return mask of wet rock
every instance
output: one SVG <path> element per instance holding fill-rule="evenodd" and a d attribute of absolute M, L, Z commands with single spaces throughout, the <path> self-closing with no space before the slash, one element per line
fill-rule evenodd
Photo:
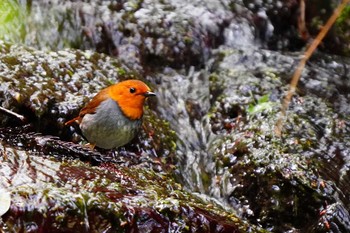
<path fill-rule="evenodd" d="M 339 134 L 339 121 L 348 122 L 348 115 L 343 108 L 339 108 L 338 97 L 349 102 L 347 95 L 333 94 L 339 87 L 347 89 L 347 78 L 343 79 L 341 73 L 324 73 L 313 65 L 306 67 L 300 86 L 299 92 L 294 98 L 289 108 L 285 121 L 282 138 L 277 138 L 273 132 L 279 115 L 280 101 L 283 97 L 284 87 L 288 80 L 283 79 L 288 70 L 288 66 L 293 66 L 293 59 L 276 54 L 270 52 L 246 53 L 255 62 L 236 60 L 241 54 L 234 52 L 222 61 L 221 67 L 214 73 L 222 78 L 217 81 L 223 83 L 221 94 L 216 98 L 211 110 L 211 118 L 213 127 L 212 132 L 216 133 L 217 137 L 209 147 L 213 152 L 216 168 L 215 173 L 217 184 L 221 186 L 219 196 L 225 199 L 251 221 L 264 227 L 274 232 L 281 232 L 299 228 L 304 232 L 310 232 L 316 228 L 326 230 L 330 224 L 332 229 L 344 229 L 348 231 L 348 213 L 345 209 L 348 204 L 347 199 L 342 197 L 344 192 L 348 193 L 346 187 L 339 193 L 334 190 L 333 194 L 327 190 L 333 185 L 325 181 L 341 171 L 330 170 L 329 166 L 334 166 L 334 163 L 324 163 L 324 158 L 332 157 L 338 155 L 344 159 L 349 152 L 345 148 L 348 143 L 348 133 L 345 128 Z M 333 204 L 341 208 L 332 208 L 335 219 L 323 216 L 319 214 Z M 337 176 L 341 184 L 348 179 L 348 175 Z M 271 65 L 284 60 L 283 66 Z M 229 116 L 231 111 L 236 112 L 235 117 Z M 327 96 L 337 96 L 337 99 L 328 99 Z M 323 147 L 330 148 L 336 147 L 334 152 Z M 227 128 L 227 122 L 232 124 Z M 318 174 L 322 170 L 324 175 Z M 318 60 L 323 60 L 321 55 Z"/>
<path fill-rule="evenodd" d="M 92 1 L 88 2 L 64 1 L 59 1 L 45 2 L 32 2 L 27 9 L 20 5 L 17 6 L 17 11 L 25 15 L 24 11 L 28 12 L 28 16 L 24 17 L 26 22 L 23 26 L 23 33 L 21 38 L 15 37 L 12 41 L 24 40 L 27 44 L 40 49 L 47 48 L 58 50 L 68 46 L 81 49 L 92 49 L 96 51 L 118 57 L 135 69 L 140 70 L 161 65 L 180 68 L 194 66 L 202 66 L 210 54 L 211 49 L 223 43 L 223 31 L 228 19 L 232 17 L 232 13 L 221 2 L 203 1 L 188 2 L 174 1 L 120 1 L 116 3 L 112 1 Z M 13 21 L 20 21 L 15 16 Z M 17 4 L 13 3 L 15 9 Z M 7 32 L 11 32 L 10 27 Z"/>
<path fill-rule="evenodd" d="M 320 30 L 326 23 L 332 14 L 335 8 L 340 3 L 337 1 L 326 1 L 320 2 L 312 0 L 310 1 L 300 1 L 292 0 L 282 1 L 278 0 L 274 1 L 258 1 L 244 0 L 243 3 L 247 10 L 246 14 L 255 28 L 255 36 L 261 40 L 263 45 L 270 49 L 277 50 L 282 50 L 297 51 L 301 49 L 312 39 L 316 37 Z M 332 54 L 336 54 L 345 56 L 349 56 L 349 27 L 348 6 L 340 16 L 330 32 L 328 32 L 320 48 L 321 50 Z"/>
<path fill-rule="evenodd" d="M 211 55 L 211 50 L 227 43 L 227 39 L 233 43 L 240 41 L 246 45 L 264 47 L 275 50 L 297 51 L 303 48 L 310 39 L 314 38 L 330 16 L 338 2 L 333 0 L 320 3 L 313 1 L 298 1 L 294 0 L 282 1 L 223 1 L 219 2 L 207 1 L 194 1 L 190 2 L 172 1 L 120 1 L 116 3 L 112 1 L 91 1 L 87 3 L 79 1 L 30 1 L 23 4 L 8 0 L 9 4 L 4 4 L 4 12 L 10 20 L 6 21 L 0 28 L 6 38 L 1 38 L 17 43 L 22 43 L 42 49 L 60 50 L 67 47 L 85 50 L 89 49 L 119 57 L 127 64 L 137 70 L 146 72 L 159 66 L 170 66 L 174 68 L 204 67 Z M 347 7 L 336 23 L 333 29 L 328 34 L 320 48 L 324 51 L 349 56 L 349 29 L 348 11 Z M 238 25 L 246 24 L 243 28 Z"/>
<path fill-rule="evenodd" d="M 78 110 L 77 107 L 81 106 L 98 91 L 124 77 L 122 73 L 127 74 L 128 68 L 117 61 L 103 55 L 87 51 L 85 52 L 77 51 L 43 52 L 15 45 L 11 45 L 1 42 L 0 47 L 7 52 L 0 54 L 1 69 L 0 78 L 0 91 L 3 107 L 24 115 L 29 119 L 40 120 L 40 124 L 37 122 L 38 131 L 55 132 L 59 126 L 64 122 L 64 118 L 71 114 L 72 109 Z M 9 118 L 2 118 L 2 127 L 7 125 Z"/>
<path fill-rule="evenodd" d="M 276 52 L 245 48 L 234 48 L 220 47 L 206 69 L 197 71 L 193 70 L 186 74 L 175 70 L 166 69 L 159 80 L 159 111 L 164 118 L 170 121 L 181 140 L 178 144 L 179 169 L 187 172 L 182 175 L 182 181 L 190 188 L 210 195 L 235 208 L 244 218 L 273 232 L 282 232 L 298 230 L 305 232 L 325 232 L 329 229 L 348 232 L 348 188 L 344 187 L 349 177 L 347 172 L 348 136 L 349 132 L 348 121 L 348 78 L 344 71 L 348 69 L 350 64 L 340 58 L 319 54 L 306 66 L 296 94 L 292 101 L 285 120 L 282 138 L 275 137 L 274 129 L 279 115 L 282 99 L 299 58 L 299 54 L 283 54 Z M 181 84 L 181 90 L 177 88 Z M 335 187 L 342 189 L 337 191 Z"/>
<path fill-rule="evenodd" d="M 0 54 L 0 65 L 2 69 L 0 73 L 0 96 L 2 107 L 22 115 L 27 119 L 26 123 L 32 125 L 30 130 L 23 128 L 17 131 L 13 130 L 12 137 L 8 134 L 2 138 L 15 147 L 19 143 L 28 149 L 32 149 L 41 143 L 31 140 L 30 132 L 57 137 L 56 139 L 79 142 L 84 141 L 80 135 L 78 127 L 70 127 L 63 125 L 66 121 L 76 116 L 81 108 L 100 90 L 107 86 L 126 78 L 141 78 L 136 72 L 131 70 L 117 60 L 98 53 L 76 51 L 42 52 L 19 46 L 12 45 L 2 42 L 0 46 L 6 53 Z M 129 150 L 139 154 L 146 154 L 156 157 L 161 157 L 170 163 L 175 161 L 174 153 L 176 136 L 167 123 L 156 116 L 154 112 L 147 107 L 144 119 L 143 129 L 135 140 L 129 144 Z M 14 117 L 1 113 L 1 126 L 7 131 L 6 127 L 14 127 L 24 124 Z M 23 137 L 22 133 L 28 134 L 28 138 Z"/>
<path fill-rule="evenodd" d="M 116 3 L 98 1 L 89 3 L 63 1 L 52 4 L 36 2 L 28 7 L 33 15 L 39 13 L 44 19 L 52 17 L 53 20 L 42 20 L 44 30 L 35 30 L 36 18 L 32 18 L 31 31 L 22 38 L 46 38 L 41 41 L 35 39 L 27 43 L 39 47 L 61 48 L 67 45 L 84 49 L 90 48 L 119 57 L 118 62 L 104 55 L 74 51 L 64 55 L 55 55 L 63 64 L 63 73 L 68 69 L 68 75 L 61 76 L 48 64 L 41 69 L 51 76 L 50 70 L 54 70 L 53 77 L 57 76 L 58 88 L 42 93 L 32 84 L 46 79 L 30 81 L 29 91 L 5 92 L 12 86 L 17 90 L 26 83 L 6 79 L 7 75 L 0 76 L 4 81 L 3 92 L 12 109 L 26 115 L 34 125 L 36 135 L 24 132 L 24 148 L 33 151 L 31 141 L 51 142 L 43 147 L 53 151 L 66 149 L 67 144 L 47 135 L 65 135 L 58 124 L 53 132 L 45 130 L 49 124 L 39 123 L 46 122 L 48 109 L 54 109 L 63 118 L 59 122 L 64 123 L 64 116 L 76 114 L 87 96 L 96 92 L 95 86 L 86 84 L 95 76 L 99 77 L 98 86 L 105 86 L 106 70 L 118 80 L 130 74 L 139 75 L 123 65 L 127 64 L 143 74 L 157 87 L 158 100 L 152 103 L 145 117 L 148 122 L 138 141 L 132 143 L 124 150 L 118 150 L 110 155 L 113 163 L 118 164 L 125 173 L 124 166 L 166 173 L 163 165 L 159 166 L 152 158 L 176 157 L 177 167 L 174 172 L 177 178 L 188 190 L 209 195 L 226 207 L 235 209 L 242 218 L 269 231 L 276 232 L 298 231 L 305 232 L 349 232 L 349 145 L 349 62 L 346 58 L 316 53 L 307 65 L 287 113 L 282 138 L 275 137 L 274 130 L 280 108 L 280 103 L 287 89 L 290 78 L 302 54 L 281 52 L 287 50 L 297 51 L 305 45 L 308 36 L 312 37 L 323 23 L 313 16 L 305 21 L 307 31 L 301 31 L 297 22 L 300 1 L 256 1 L 230 2 L 196 1 L 186 4 L 176 1 L 135 1 L 120 1 Z M 12 76 L 14 80 L 31 77 L 33 71 L 27 67 L 28 56 L 22 57 L 20 52 L 11 56 L 18 48 L 6 44 L 1 46 L 3 63 L 13 71 L 25 66 L 25 71 Z M 148 220 L 148 225 L 141 228 L 159 230 L 166 220 L 151 209 L 138 209 L 132 208 L 134 214 Z M 55 93 L 63 87 L 59 81 L 81 71 L 84 82 L 71 89 L 74 93 L 69 99 L 64 95 Z M 331 1 L 316 5 L 311 0 L 306 9 L 320 14 L 326 19 L 332 10 Z M 347 40 L 339 40 L 330 33 L 336 43 L 325 42 L 324 51 L 338 52 L 333 45 L 346 54 Z M 108 167 L 105 172 L 115 170 L 115 165 L 104 165 L 97 154 L 92 156 L 98 166 L 86 169 L 99 169 Z M 336 24 L 347 35 L 347 10 Z M 193 231 L 210 229 L 187 224 L 183 230 Z M 46 60 L 52 55 L 32 50 L 39 59 Z M 73 158 L 85 159 L 73 148 L 70 152 Z M 19 124 L 6 118 L 3 124 L 10 127 Z M 60 107 L 62 102 L 74 103 L 67 109 Z M 12 135 L 5 129 L 2 133 L 4 140 Z M 184 219 L 176 219 L 172 227 L 183 223 Z M 28 229 L 37 229 L 36 224 L 27 223 Z M 132 223 L 136 221 L 131 213 L 128 217 Z M 24 102 L 19 101 L 22 94 L 26 97 Z M 155 216 L 156 220 L 150 220 L 149 216 Z M 258 47 L 278 50 L 269 51 Z M 95 178 L 87 173 L 84 177 Z M 174 216 L 172 212 L 165 217 Z M 191 214 L 185 207 L 184 212 Z M 220 224 L 216 229 L 223 229 Z M 70 63 L 77 64 L 71 68 Z"/>
<path fill-rule="evenodd" d="M 111 163 L 105 163 L 100 166 L 91 166 L 78 160 L 65 160 L 61 162 L 40 153 L 30 152 L 1 145 L 0 152 L 1 167 L 0 172 L 0 187 L 11 194 L 11 207 L 2 217 L 0 225 L 2 232 L 40 231 L 59 232 L 104 232 L 127 231 L 167 232 L 171 231 L 188 232 L 263 232 L 255 228 L 250 227 L 232 214 L 228 214 L 219 206 L 213 203 L 209 206 L 207 201 L 185 192 L 179 184 L 175 183 L 172 177 L 162 172 L 158 173 L 152 170 L 121 166 Z"/>

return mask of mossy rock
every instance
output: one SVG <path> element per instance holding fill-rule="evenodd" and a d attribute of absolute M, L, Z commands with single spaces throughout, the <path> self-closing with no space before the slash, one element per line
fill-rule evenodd
<path fill-rule="evenodd" d="M 25 231 L 31 230 L 55 232 L 130 232 L 136 230 L 146 232 L 255 232 L 265 232 L 240 220 L 233 212 L 225 210 L 215 203 L 185 191 L 174 179 L 165 173 L 137 167 L 127 167 L 119 166 L 114 163 L 104 163 L 99 166 L 91 166 L 78 160 L 65 160 L 61 161 L 34 153 L 21 150 L 16 150 L 2 145 L 0 149 L 1 154 L 0 159 L 2 165 L 0 171 L 1 178 L 0 185 L 1 190 L 10 194 L 12 203 L 8 212 L 1 216 L 0 228 L 2 232 Z"/>

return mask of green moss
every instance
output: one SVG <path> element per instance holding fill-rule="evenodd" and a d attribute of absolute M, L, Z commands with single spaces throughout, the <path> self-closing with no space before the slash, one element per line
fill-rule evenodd
<path fill-rule="evenodd" d="M 350 40 L 350 6 L 346 6 L 339 17 L 338 18 L 335 24 L 336 25 L 335 29 L 337 33 L 337 35 L 340 39 L 341 40 L 343 45 L 345 45 L 341 48 L 345 51 L 342 52 L 347 56 L 349 56 L 350 54 L 350 48 L 349 46 L 345 46 L 347 45 L 349 40 Z"/>
<path fill-rule="evenodd" d="M 252 115 L 257 113 L 259 112 L 268 111 L 272 111 L 274 106 L 277 104 L 274 102 L 269 101 L 269 94 L 267 94 L 258 99 L 258 102 L 254 104 L 250 104 L 248 108 L 247 112 Z"/>
<path fill-rule="evenodd" d="M 16 58 L 18 57 L 10 56 L 6 56 L 8 57 L 3 57 L 1 60 L 2 62 L 7 64 L 11 68 L 15 66 L 20 64 L 20 61 Z"/>
<path fill-rule="evenodd" d="M 160 157 L 164 157 L 169 162 L 175 162 L 176 158 L 175 152 L 176 150 L 176 143 L 178 138 L 174 130 L 170 126 L 169 122 L 159 118 L 154 112 L 150 110 L 146 106 L 146 113 L 143 119 L 143 127 L 148 135 L 148 137 L 151 141 L 152 146 L 150 147 L 156 150 Z"/>
<path fill-rule="evenodd" d="M 349 23 L 350 15 L 350 6 L 346 6 L 343 10 L 338 18 L 337 17 L 336 23 L 337 25 L 341 25 L 345 23 L 347 24 Z"/>
<path fill-rule="evenodd" d="M 5 40 L 8 42 L 22 41 L 23 40 L 22 36 L 24 24 L 25 24 L 27 17 L 25 9 L 16 1 L 14 0 L 4 0 L 0 1 L 0 40 Z"/>
<path fill-rule="evenodd" d="M 192 44 L 193 43 L 193 39 L 191 37 L 185 36 L 183 39 L 184 43 L 188 45 Z"/>
<path fill-rule="evenodd" d="M 126 70 L 120 67 L 119 67 L 117 68 L 116 68 L 118 75 L 122 76 L 126 75 L 127 71 L 126 73 Z"/>

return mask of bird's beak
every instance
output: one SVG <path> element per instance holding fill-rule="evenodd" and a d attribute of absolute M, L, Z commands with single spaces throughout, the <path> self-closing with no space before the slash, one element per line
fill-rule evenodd
<path fill-rule="evenodd" d="M 154 92 L 148 91 L 143 94 L 145 97 L 156 96 L 156 94 Z"/>

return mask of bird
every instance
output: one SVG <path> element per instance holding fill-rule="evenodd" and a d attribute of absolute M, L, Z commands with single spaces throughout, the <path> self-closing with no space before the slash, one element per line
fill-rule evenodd
<path fill-rule="evenodd" d="M 89 145 L 93 150 L 96 146 L 103 149 L 110 149 L 123 146 L 131 141 L 136 135 L 142 124 L 143 108 L 146 98 L 157 95 L 143 82 L 139 80 L 125 80 L 107 87 L 96 94 L 86 106 L 81 109 L 78 116 L 66 122 L 65 125 L 71 125 L 75 123 L 78 123 L 82 133 L 89 143 Z"/>

